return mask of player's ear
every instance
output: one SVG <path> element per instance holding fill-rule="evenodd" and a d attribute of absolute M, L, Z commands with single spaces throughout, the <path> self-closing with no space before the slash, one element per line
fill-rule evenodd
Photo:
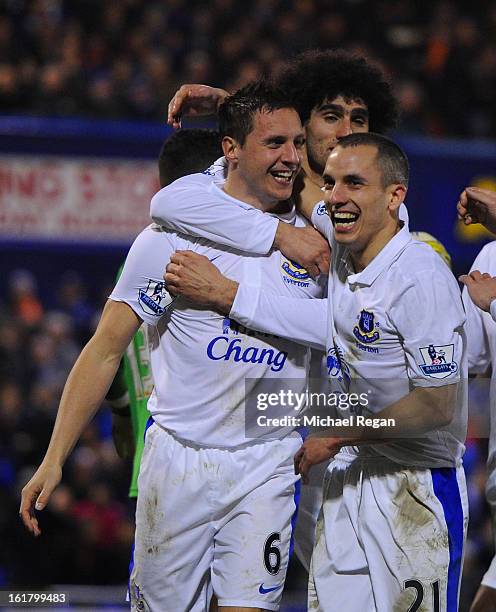
<path fill-rule="evenodd" d="M 237 162 L 239 149 L 239 144 L 236 139 L 228 136 L 224 136 L 222 140 L 222 146 L 223 152 L 225 157 L 228 162 Z"/>
<path fill-rule="evenodd" d="M 388 187 L 389 197 L 389 203 L 388 208 L 392 211 L 398 210 L 401 204 L 403 203 L 406 196 L 407 189 L 406 186 L 400 183 L 394 183 Z"/>

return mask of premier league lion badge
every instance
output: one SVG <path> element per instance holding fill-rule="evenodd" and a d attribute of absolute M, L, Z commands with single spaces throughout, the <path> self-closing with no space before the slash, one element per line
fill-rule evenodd
<path fill-rule="evenodd" d="M 145 313 L 156 316 L 160 316 L 164 314 L 168 307 L 173 301 L 174 299 L 166 289 L 166 283 L 163 281 L 155 281 L 150 279 L 146 290 L 139 289 L 139 302 L 141 307 Z"/>
<path fill-rule="evenodd" d="M 429 346 L 418 348 L 425 363 L 419 365 L 423 373 L 427 376 L 438 379 L 443 379 L 457 372 L 458 368 L 457 362 L 453 361 L 454 351 L 454 344 L 438 346 L 431 344 Z"/>

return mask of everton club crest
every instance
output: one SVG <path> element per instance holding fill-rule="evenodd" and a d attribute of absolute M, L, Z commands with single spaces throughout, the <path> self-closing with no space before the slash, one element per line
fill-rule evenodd
<path fill-rule="evenodd" d="M 374 313 L 364 309 L 360 312 L 358 324 L 354 326 L 353 332 L 354 336 L 361 342 L 365 344 L 369 344 L 377 342 L 380 337 L 379 331 L 377 329 L 378 325 L 375 321 Z"/>

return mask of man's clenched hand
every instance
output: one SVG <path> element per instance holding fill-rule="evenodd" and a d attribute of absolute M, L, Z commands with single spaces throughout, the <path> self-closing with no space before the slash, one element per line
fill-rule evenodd
<path fill-rule="evenodd" d="M 466 188 L 460 195 L 457 205 L 457 211 L 460 219 L 467 225 L 475 223 L 479 223 L 485 226 L 491 232 L 496 233 L 496 191 L 471 186 Z"/>
<path fill-rule="evenodd" d="M 197 304 L 207 306 L 223 314 L 229 314 L 237 292 L 238 283 L 223 276 L 216 266 L 206 257 L 191 251 L 177 251 L 172 256 L 164 275 L 168 290 L 174 295 L 180 295 Z"/>
<path fill-rule="evenodd" d="M 496 278 L 487 273 L 482 273 L 479 271 L 475 270 L 470 273 L 471 274 L 459 276 L 459 280 L 466 286 L 471 299 L 478 307 L 487 312 L 489 312 L 491 303 L 496 297 Z"/>
<path fill-rule="evenodd" d="M 167 123 L 176 128 L 181 128 L 181 118 L 184 116 L 190 116 L 211 115 L 216 114 L 220 105 L 229 94 L 228 92 L 222 89 L 200 84 L 185 84 L 175 93 L 168 106 L 168 112 Z"/>
<path fill-rule="evenodd" d="M 288 258 L 307 270 L 310 275 L 315 278 L 320 274 L 328 274 L 330 263 L 330 248 L 328 242 L 318 231 L 311 227 L 296 228 L 289 224 L 283 222 L 279 222 L 274 242 L 274 246 L 278 249 Z"/>
<path fill-rule="evenodd" d="M 308 483 L 308 475 L 309 471 L 312 466 L 332 458 L 340 449 L 343 445 L 343 439 L 335 437 L 327 437 L 311 436 L 306 438 L 302 446 L 297 452 L 294 457 L 294 464 L 295 474 L 301 474 L 302 480 L 304 484 Z"/>

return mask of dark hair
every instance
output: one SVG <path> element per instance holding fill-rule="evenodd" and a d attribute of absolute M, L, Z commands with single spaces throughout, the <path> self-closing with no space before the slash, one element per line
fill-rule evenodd
<path fill-rule="evenodd" d="M 397 102 L 382 71 L 363 57 L 341 50 L 312 50 L 300 54 L 287 67 L 278 78 L 278 85 L 287 91 L 300 116 L 303 123 L 307 123 L 313 109 L 319 106 L 326 101 L 330 101 L 340 95 L 347 101 L 361 99 L 368 109 L 370 129 L 375 132 L 383 133 L 396 125 L 398 110 Z"/>
<path fill-rule="evenodd" d="M 158 160 L 160 183 L 161 188 L 181 177 L 186 175 L 203 171 L 214 161 L 222 155 L 219 132 L 209 129 L 196 129 L 181 129 L 174 133 L 163 143 Z"/>
<path fill-rule="evenodd" d="M 269 113 L 284 108 L 293 108 L 293 104 L 289 100 L 288 95 L 279 87 L 274 86 L 269 80 L 262 79 L 250 83 L 226 98 L 219 108 L 218 115 L 219 130 L 221 139 L 226 136 L 232 137 L 242 146 L 245 142 L 246 138 L 253 128 L 253 119 L 256 112 L 265 112 Z"/>
<path fill-rule="evenodd" d="M 376 148 L 377 152 L 377 162 L 382 174 L 382 186 L 384 187 L 396 183 L 402 184 L 408 187 L 409 175 L 409 164 L 407 156 L 401 148 L 390 139 L 380 134 L 369 132 L 367 133 L 354 133 L 341 138 L 336 146 L 337 147 L 345 148 L 357 146 L 372 146 Z"/>

